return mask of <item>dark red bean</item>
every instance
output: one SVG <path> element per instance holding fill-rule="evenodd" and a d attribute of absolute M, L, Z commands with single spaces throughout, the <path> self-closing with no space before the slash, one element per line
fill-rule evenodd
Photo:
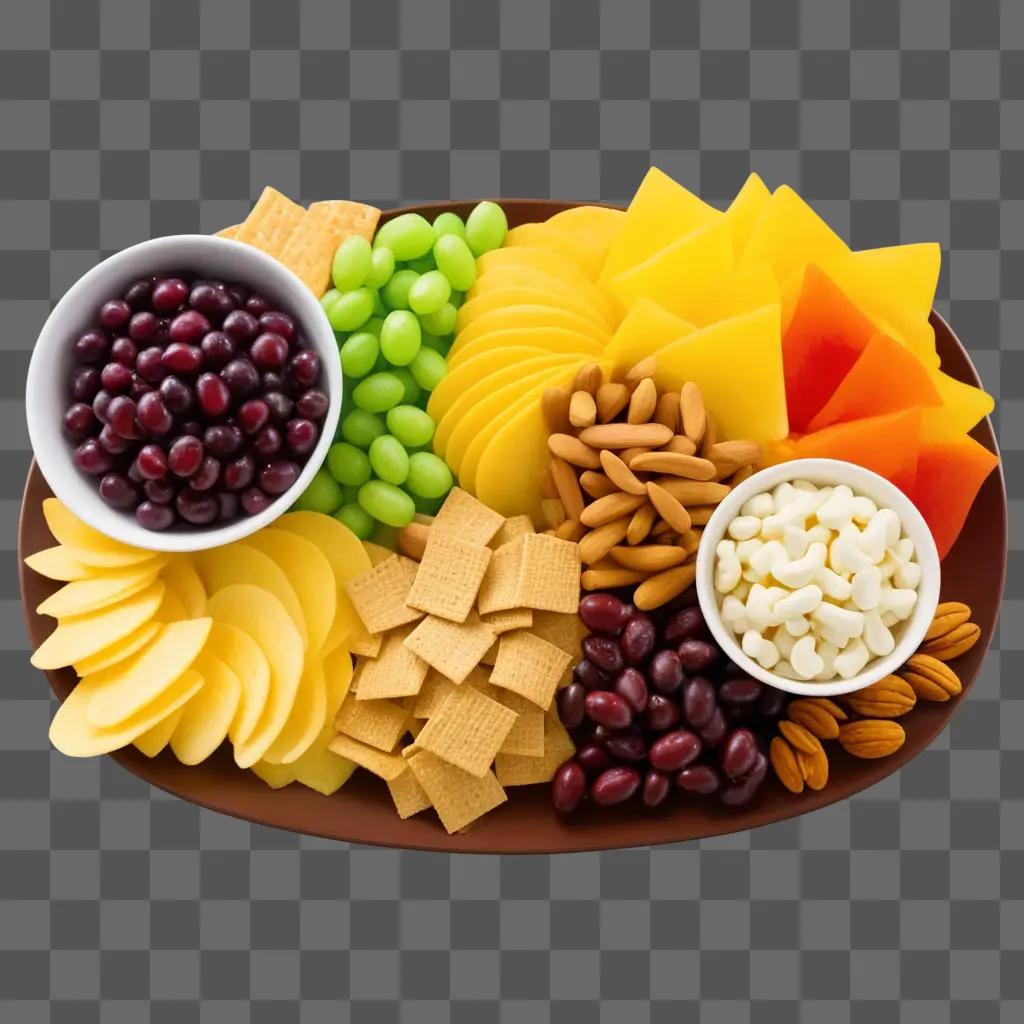
<path fill-rule="evenodd" d="M 752 767 L 746 775 L 726 786 L 721 795 L 722 802 L 728 806 L 739 806 L 748 802 L 753 798 L 762 784 L 767 773 L 768 759 L 759 750 Z"/>
<path fill-rule="evenodd" d="M 83 402 L 79 402 L 70 406 L 65 412 L 62 423 L 65 434 L 73 441 L 78 442 L 87 437 L 98 424 L 92 406 Z"/>
<path fill-rule="evenodd" d="M 79 363 L 96 364 L 104 360 L 109 350 L 110 343 L 106 334 L 98 329 L 91 329 L 86 331 L 74 341 L 72 348 L 75 358 Z"/>
<path fill-rule="evenodd" d="M 648 669 L 648 675 L 654 688 L 660 692 L 670 694 L 679 689 L 683 678 L 683 670 L 681 660 L 675 651 L 669 649 L 657 652 L 651 659 Z"/>
<path fill-rule="evenodd" d="M 705 726 L 697 730 L 703 743 L 709 747 L 717 747 L 725 737 L 728 730 L 728 722 L 720 707 L 716 706 L 711 718 Z"/>
<path fill-rule="evenodd" d="M 278 310 L 268 310 L 259 317 L 259 326 L 265 331 L 277 334 L 290 344 L 296 337 L 296 326 L 293 318 Z"/>
<path fill-rule="evenodd" d="M 694 673 L 702 671 L 711 666 L 718 659 L 718 649 L 711 644 L 703 640 L 688 639 L 679 644 L 677 651 L 682 662 L 683 667 L 687 672 Z"/>
<path fill-rule="evenodd" d="M 75 400 L 80 402 L 91 403 L 101 388 L 101 381 L 100 372 L 94 367 L 80 367 L 73 372 L 72 379 L 72 395 Z"/>
<path fill-rule="evenodd" d="M 107 412 L 107 421 L 112 430 L 124 439 L 129 440 L 138 438 L 141 432 L 136 418 L 137 406 L 133 400 L 123 395 L 117 395 L 112 400 Z"/>
<path fill-rule="evenodd" d="M 587 690 L 600 689 L 608 685 L 609 677 L 605 674 L 593 663 L 585 659 L 576 664 L 573 671 L 574 676 Z"/>
<path fill-rule="evenodd" d="M 745 705 L 753 703 L 760 697 L 763 687 L 759 681 L 748 678 L 730 679 L 719 687 L 718 698 L 724 703 L 732 705 Z"/>
<path fill-rule="evenodd" d="M 584 701 L 586 694 L 586 689 L 579 681 L 573 681 L 567 686 L 558 691 L 556 695 L 557 706 L 562 724 L 569 729 L 577 728 L 582 722 L 584 717 Z"/>
<path fill-rule="evenodd" d="M 727 735 L 719 750 L 719 764 L 722 770 L 729 778 L 734 780 L 746 774 L 753 767 L 758 751 L 757 743 L 753 733 L 748 728 L 735 728 Z"/>
<path fill-rule="evenodd" d="M 109 362 L 101 369 L 101 381 L 103 388 L 112 395 L 124 393 L 130 388 L 132 381 L 132 372 L 123 364 L 115 362 Z"/>
<path fill-rule="evenodd" d="M 688 639 L 704 639 L 706 635 L 706 627 L 704 617 L 699 607 L 689 607 L 680 610 L 671 615 L 666 624 L 663 631 L 663 637 L 666 642 L 675 644 Z"/>
<path fill-rule="evenodd" d="M 702 729 L 709 723 L 717 706 L 715 690 L 709 681 L 705 677 L 695 676 L 687 681 L 683 688 L 683 713 L 690 726 L 697 729 Z"/>
<path fill-rule="evenodd" d="M 175 513 L 169 505 L 156 503 L 147 500 L 140 503 L 135 511 L 136 518 L 140 525 L 147 529 L 160 531 L 168 529 L 175 521 Z"/>
<path fill-rule="evenodd" d="M 642 736 L 636 735 L 620 735 L 611 737 L 604 741 L 605 748 L 612 757 L 618 760 L 630 762 L 641 762 L 647 758 L 648 752 L 646 744 Z"/>
<path fill-rule="evenodd" d="M 693 733 L 684 728 L 665 734 L 652 744 L 649 753 L 649 760 L 652 767 L 662 771 L 671 772 L 680 770 L 692 762 L 700 755 L 702 748 L 701 740 Z"/>
<path fill-rule="evenodd" d="M 119 337 L 112 343 L 110 351 L 110 359 L 121 364 L 130 370 L 135 368 L 135 363 L 138 356 L 138 351 L 137 347 L 129 338 L 123 337 Z"/>
<path fill-rule="evenodd" d="M 674 728 L 680 722 L 680 712 L 678 704 L 668 697 L 660 694 L 653 694 L 649 697 L 644 717 L 645 726 L 651 731 L 658 733 Z"/>
<path fill-rule="evenodd" d="M 115 299 L 104 303 L 100 310 L 99 317 L 100 324 L 106 331 L 118 331 L 127 324 L 130 319 L 132 311 L 128 303 L 123 300 Z"/>
<path fill-rule="evenodd" d="M 111 456 L 100 444 L 95 438 L 89 438 L 82 442 L 74 451 L 73 458 L 76 466 L 86 474 L 94 476 L 102 475 L 108 472 L 113 466 L 113 460 Z"/>
<path fill-rule="evenodd" d="M 721 777 L 713 766 L 705 764 L 686 766 L 676 777 L 676 783 L 678 787 L 687 791 L 705 795 L 713 793 L 720 789 L 722 782 Z"/>
<path fill-rule="evenodd" d="M 204 336 L 200 345 L 203 356 L 204 364 L 209 367 L 218 368 L 227 364 L 236 355 L 236 348 L 234 340 L 224 331 L 211 331 Z"/>
<path fill-rule="evenodd" d="M 153 481 L 163 479 L 166 475 L 168 467 L 166 455 L 162 448 L 154 444 L 147 444 L 141 448 L 136 458 L 136 464 L 140 474 L 144 479 Z"/>
<path fill-rule="evenodd" d="M 622 729 L 629 725 L 632 719 L 632 710 L 626 700 L 616 693 L 604 690 L 596 690 L 588 693 L 584 702 L 586 716 L 596 723 L 611 729 Z"/>
<path fill-rule="evenodd" d="M 619 641 L 623 656 L 626 662 L 633 665 L 640 664 L 648 658 L 654 648 L 657 636 L 654 624 L 650 617 L 642 612 L 636 612 L 629 617 L 625 624 Z"/>
<path fill-rule="evenodd" d="M 768 718 L 776 718 L 783 712 L 788 696 L 785 692 L 770 686 L 764 686 L 757 702 L 757 711 L 759 715 Z"/>
<path fill-rule="evenodd" d="M 232 340 L 239 344 L 247 344 L 255 337 L 259 330 L 259 320 L 247 311 L 242 309 L 236 309 L 228 314 L 224 319 L 222 329 Z"/>
<path fill-rule="evenodd" d="M 642 797 L 644 804 L 651 808 L 658 806 L 666 799 L 670 790 L 669 778 L 660 772 L 652 769 L 648 771 L 644 779 Z"/>
<path fill-rule="evenodd" d="M 170 447 L 168 460 L 170 471 L 179 477 L 189 477 L 199 469 L 205 453 L 203 443 L 197 438 L 188 435 L 177 438 Z"/>
<path fill-rule="evenodd" d="M 180 342 L 172 342 L 163 352 L 162 361 L 165 368 L 172 373 L 191 374 L 198 370 L 202 362 L 202 353 L 200 347 Z"/>
<path fill-rule="evenodd" d="M 188 287 L 184 281 L 179 278 L 164 278 L 159 280 L 154 284 L 151 295 L 151 304 L 156 311 L 167 312 L 177 308 L 188 298 L 189 292 Z"/>
<path fill-rule="evenodd" d="M 628 800 L 635 794 L 641 783 L 641 774 L 637 769 L 625 766 L 617 766 L 605 770 L 591 783 L 590 796 L 600 806 L 611 806 Z"/>
<path fill-rule="evenodd" d="M 624 698 L 636 713 L 643 712 L 647 705 L 648 695 L 647 684 L 642 673 L 635 668 L 629 666 L 618 675 L 613 685 L 614 691 Z"/>
<path fill-rule="evenodd" d="M 610 757 L 602 745 L 591 743 L 578 749 L 576 753 L 576 759 L 588 774 L 594 775 L 599 773 L 611 765 Z"/>
<path fill-rule="evenodd" d="M 557 769 L 552 782 L 552 798 L 555 809 L 562 813 L 570 813 L 576 809 L 586 793 L 586 776 L 582 767 L 576 761 L 571 760 L 566 762 Z"/>
<path fill-rule="evenodd" d="M 201 375 L 196 382 L 196 394 L 199 405 L 205 415 L 212 418 L 219 417 L 227 411 L 231 397 L 228 387 L 217 374 L 208 372 Z"/>
<path fill-rule="evenodd" d="M 129 509 L 134 508 L 138 501 L 139 494 L 137 486 L 121 473 L 107 473 L 101 480 L 99 488 L 100 495 L 109 506 L 120 509 Z"/>
<path fill-rule="evenodd" d="M 618 644 L 610 637 L 592 635 L 585 638 L 582 642 L 582 649 L 585 657 L 603 671 L 612 673 L 620 671 L 623 667 L 623 654 Z"/>
<path fill-rule="evenodd" d="M 211 456 L 206 456 L 202 461 L 199 468 L 189 479 L 189 486 L 194 490 L 200 492 L 210 491 L 220 478 L 221 466 L 217 459 Z"/>
<path fill-rule="evenodd" d="M 102 448 L 111 455 L 119 455 L 126 451 L 129 444 L 129 440 L 123 437 L 114 430 L 109 424 L 105 424 L 97 435 L 97 439 Z"/>
<path fill-rule="evenodd" d="M 206 525 L 214 521 L 219 513 L 219 504 L 216 497 L 195 491 L 190 487 L 185 487 L 177 496 L 175 505 L 179 515 L 188 522 L 194 525 Z"/>

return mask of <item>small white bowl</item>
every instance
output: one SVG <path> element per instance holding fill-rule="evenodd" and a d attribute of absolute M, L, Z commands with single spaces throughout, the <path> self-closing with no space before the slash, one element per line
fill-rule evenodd
<path fill-rule="evenodd" d="M 713 636 L 727 656 L 750 676 L 781 690 L 800 695 L 832 696 L 856 691 L 872 684 L 898 669 L 916 651 L 934 615 L 940 593 L 940 561 L 930 529 L 918 510 L 901 490 L 882 477 L 853 463 L 829 459 L 804 459 L 782 463 L 757 472 L 734 489 L 716 509 L 705 527 L 698 553 L 696 583 L 700 606 Z M 780 483 L 801 479 L 820 485 L 846 484 L 857 494 L 870 498 L 881 507 L 891 508 L 900 517 L 904 534 L 913 542 L 922 573 L 916 604 L 910 618 L 895 627 L 897 645 L 889 655 L 871 660 L 860 673 L 848 679 L 839 678 L 825 682 L 791 680 L 765 669 L 743 652 L 736 636 L 723 622 L 713 580 L 717 545 L 724 537 L 728 526 L 750 498 L 772 489 Z"/>
<path fill-rule="evenodd" d="M 50 314 L 36 341 L 27 376 L 26 403 L 29 436 L 39 468 L 56 496 L 82 521 L 122 543 L 153 550 L 176 552 L 197 551 L 236 541 L 266 526 L 286 511 L 304 490 L 324 460 L 334 437 L 341 406 L 342 376 L 335 337 L 316 297 L 295 274 L 261 250 L 228 239 L 202 235 L 176 235 L 145 241 L 114 254 L 88 271 L 69 289 Z M 328 412 L 322 424 L 320 438 L 293 487 L 273 501 L 263 512 L 206 528 L 177 525 L 164 532 L 147 530 L 139 524 L 132 513 L 111 508 L 99 497 L 98 481 L 81 473 L 72 462 L 73 447 L 62 431 L 62 416 L 70 400 L 69 379 L 72 367 L 72 340 L 93 324 L 102 302 L 118 296 L 131 281 L 145 275 L 177 270 L 194 272 L 241 283 L 264 294 L 295 318 L 305 344 L 321 357 L 324 389 L 329 397 Z"/>

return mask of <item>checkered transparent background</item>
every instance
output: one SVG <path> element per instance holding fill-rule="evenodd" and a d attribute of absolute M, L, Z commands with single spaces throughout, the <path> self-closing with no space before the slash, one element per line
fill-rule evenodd
<path fill-rule="evenodd" d="M 1024 7 L 1020 0 L 606 0 L 253 0 L 6 0 L 0 13 L 0 329 L 0 515 L 4 524 L 0 668 L 0 1016 L 4 1024 L 431 1022 L 814 1022 L 1005 1022 L 1024 1020 L 1024 592 L 1021 588 L 1024 410 Z M 73 762 L 47 750 L 48 688 L 28 665 L 16 587 L 15 534 L 21 484 L 30 459 L 21 403 L 29 350 L 52 301 L 102 255 L 155 233 L 215 229 L 239 219 L 265 182 L 305 200 L 348 195 L 386 205 L 421 198 L 515 195 L 625 199 L 652 161 L 715 202 L 729 198 L 752 167 L 770 183 L 793 182 L 857 247 L 938 238 L 946 249 L 940 300 L 1000 402 L 999 423 L 1012 509 L 1010 575 L 1001 631 L 977 685 L 943 737 L 897 776 L 842 805 L 758 831 L 682 847 L 557 857 L 455 857 L 348 847 L 249 826 L 154 793 L 109 761 Z"/>

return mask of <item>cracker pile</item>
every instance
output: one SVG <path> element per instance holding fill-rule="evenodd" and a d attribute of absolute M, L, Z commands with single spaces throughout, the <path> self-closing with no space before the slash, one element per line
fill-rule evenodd
<path fill-rule="evenodd" d="M 380 210 L 371 206 L 346 200 L 333 200 L 312 203 L 307 210 L 268 185 L 243 223 L 222 229 L 216 235 L 252 245 L 263 250 L 293 271 L 319 299 L 328 288 L 333 257 L 339 245 L 351 235 L 357 234 L 371 241 L 380 216 Z"/>
<path fill-rule="evenodd" d="M 334 722 L 338 735 L 330 748 L 384 780 L 402 819 L 433 806 L 448 833 L 459 831 L 507 799 L 504 787 L 550 781 L 557 767 L 574 754 L 574 744 L 556 715 L 555 690 L 568 683 L 581 638 L 578 616 L 580 560 L 577 544 L 535 532 L 527 517 L 505 518 L 456 487 L 430 524 L 420 524 L 423 542 L 419 562 L 396 553 L 373 559 L 374 567 L 344 586 L 369 635 L 354 651 L 360 655 L 350 691 Z"/>

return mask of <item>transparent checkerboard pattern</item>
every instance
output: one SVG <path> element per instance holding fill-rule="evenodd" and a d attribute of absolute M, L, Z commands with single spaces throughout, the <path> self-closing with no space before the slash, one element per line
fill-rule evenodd
<path fill-rule="evenodd" d="M 4 5 L 0 65 L 0 506 L 3 519 L 0 670 L 0 1012 L 4 1024 L 158 1022 L 620 1022 L 1009 1022 L 1024 1019 L 1024 473 L 1024 5 L 1017 0 L 715 0 L 610 0 L 402 0 L 173 0 L 28 0 Z M 103 255 L 155 233 L 213 230 L 241 218 L 264 182 L 306 200 L 349 195 L 386 205 L 423 198 L 527 195 L 624 200 L 652 161 L 719 204 L 731 196 L 750 170 L 797 187 L 857 247 L 937 238 L 946 250 L 939 298 L 995 395 L 1012 511 L 1010 571 L 1002 628 L 980 678 L 947 732 L 898 775 L 841 805 L 746 834 L 675 847 L 555 857 L 453 857 L 372 849 L 300 838 L 204 812 L 149 789 L 108 760 L 76 762 L 48 751 L 45 732 L 53 708 L 43 679 L 29 667 L 16 587 L 15 526 L 29 451 L 21 404 L 26 363 L 41 321 L 68 284 Z"/>

